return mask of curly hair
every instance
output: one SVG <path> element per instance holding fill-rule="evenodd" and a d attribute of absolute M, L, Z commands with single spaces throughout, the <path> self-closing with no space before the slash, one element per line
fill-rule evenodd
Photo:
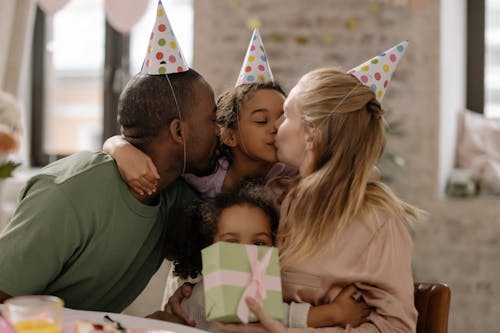
<path fill-rule="evenodd" d="M 249 206 L 259 208 L 268 216 L 273 240 L 274 241 L 279 221 L 279 216 L 273 204 L 273 198 L 271 193 L 264 185 L 253 182 L 246 182 L 233 192 L 220 193 L 214 198 L 191 207 L 185 215 L 183 223 L 178 223 L 179 230 L 169 230 L 166 243 L 166 258 L 174 262 L 174 274 L 183 278 L 195 277 L 200 273 L 202 268 L 201 255 L 201 250 L 207 246 L 212 245 L 217 229 L 217 225 L 222 212 L 226 209 L 235 206 Z"/>
<path fill-rule="evenodd" d="M 263 83 L 259 83 L 243 84 L 225 91 L 218 97 L 216 105 L 217 105 L 217 110 L 216 114 L 217 122 L 220 128 L 229 128 L 233 129 L 237 128 L 240 109 L 242 104 L 252 97 L 255 92 L 262 89 L 269 89 L 274 90 L 286 97 L 286 94 L 280 85 L 274 82 L 265 82 Z M 220 154 L 226 158 L 231 165 L 232 160 L 232 155 L 230 147 L 226 146 L 221 141 L 219 148 Z"/>

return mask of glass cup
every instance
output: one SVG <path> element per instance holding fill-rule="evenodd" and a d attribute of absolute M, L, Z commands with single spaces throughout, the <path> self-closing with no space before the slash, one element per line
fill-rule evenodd
<path fill-rule="evenodd" d="M 22 296 L 10 298 L 4 302 L 4 316 L 14 327 L 18 333 L 61 333 L 61 322 L 62 310 L 64 303 L 60 298 L 53 296 L 35 295 L 29 296 Z"/>

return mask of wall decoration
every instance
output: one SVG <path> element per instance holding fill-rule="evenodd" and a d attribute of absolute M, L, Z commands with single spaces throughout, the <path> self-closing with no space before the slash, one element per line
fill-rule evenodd
<path fill-rule="evenodd" d="M 246 22 L 246 24 L 247 28 L 252 29 L 257 29 L 261 27 L 262 23 L 260 19 L 256 17 L 249 17 Z"/>
<path fill-rule="evenodd" d="M 273 42 L 283 42 L 285 38 L 284 38 L 283 34 L 277 33 L 272 33 L 270 36 L 270 40 Z"/>
<path fill-rule="evenodd" d="M 345 28 L 349 31 L 358 31 L 359 29 L 359 22 L 357 19 L 353 18 L 349 19 L 345 22 Z"/>
<path fill-rule="evenodd" d="M 38 3 L 41 9 L 48 15 L 52 15 L 64 7 L 69 1 L 70 0 L 39 0 Z"/>
<path fill-rule="evenodd" d="M 295 39 L 296 43 L 300 45 L 304 45 L 309 43 L 309 38 L 307 36 L 299 35 L 300 36 L 296 36 Z"/>
<path fill-rule="evenodd" d="M 144 14 L 149 4 L 149 0 L 105 0 L 105 7 L 107 20 L 113 28 L 123 34 L 129 33 L 132 28 L 141 18 Z M 38 0 L 38 3 L 41 9 L 48 15 L 53 15 L 64 7 L 70 0 Z"/>
<path fill-rule="evenodd" d="M 138 22 L 145 13 L 148 6 L 149 0 L 136 0 L 132 1 L 114 0 L 106 0 L 105 3 L 106 16 L 107 20 L 112 27 L 116 30 L 123 34 L 128 34 L 131 30 L 134 25 Z"/>

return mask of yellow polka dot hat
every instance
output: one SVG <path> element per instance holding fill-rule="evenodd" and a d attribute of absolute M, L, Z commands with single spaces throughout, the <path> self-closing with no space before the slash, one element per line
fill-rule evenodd
<path fill-rule="evenodd" d="M 349 74 L 353 74 L 355 76 L 365 85 L 371 88 L 374 92 L 379 103 L 383 99 L 391 79 L 398 65 L 400 60 L 405 52 L 408 45 L 408 41 L 404 41 L 362 64 L 348 71 Z"/>
<path fill-rule="evenodd" d="M 254 29 L 238 78 L 235 87 L 239 86 L 243 84 L 266 82 L 274 82 L 274 78 L 266 55 L 261 37 L 259 33 L 258 29 Z"/>
<path fill-rule="evenodd" d="M 146 55 L 141 72 L 146 74 L 159 75 L 188 71 L 189 67 L 186 62 L 171 26 L 161 1 L 158 2 L 157 15 L 153 29 L 151 33 Z"/>

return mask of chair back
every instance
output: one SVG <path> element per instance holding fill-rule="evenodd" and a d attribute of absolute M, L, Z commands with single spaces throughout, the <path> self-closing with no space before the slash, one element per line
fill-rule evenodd
<path fill-rule="evenodd" d="M 440 283 L 423 283 L 417 282 L 413 284 L 415 285 L 414 294 L 415 306 L 418 312 L 417 333 L 448 333 L 448 318 L 450 306 L 451 292 L 450 288 L 446 284 Z"/>

